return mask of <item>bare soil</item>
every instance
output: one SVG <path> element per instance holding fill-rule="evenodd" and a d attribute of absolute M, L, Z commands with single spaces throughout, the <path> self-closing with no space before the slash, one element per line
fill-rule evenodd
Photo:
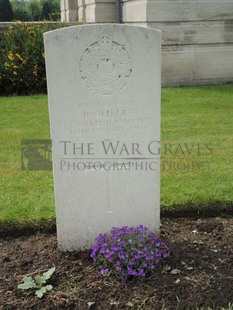
<path fill-rule="evenodd" d="M 164 265 L 159 267 L 155 274 L 142 282 L 134 279 L 125 284 L 112 277 L 105 277 L 99 274 L 97 269 L 90 256 L 90 251 L 74 253 L 62 253 L 57 250 L 56 234 L 47 234 L 37 233 L 36 235 L 19 237 L 5 237 L 0 240 L 0 309 L 78 309 L 83 310 L 87 309 L 110 310 L 118 309 L 122 310 L 126 309 L 155 310 L 166 309 L 170 310 L 181 309 L 193 309 L 197 306 L 206 307 L 226 306 L 233 301 L 233 217 L 225 218 L 197 219 L 162 219 L 161 238 L 171 247 L 171 257 L 165 261 Z M 40 274 L 54 266 L 56 270 L 49 283 L 53 285 L 54 289 L 40 300 L 34 295 L 25 295 L 21 290 L 17 289 L 17 285 L 22 282 L 23 276 Z"/>

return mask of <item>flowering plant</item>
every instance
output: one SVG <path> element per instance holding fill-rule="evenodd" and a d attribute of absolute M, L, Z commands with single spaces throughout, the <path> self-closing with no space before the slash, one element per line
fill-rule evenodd
<path fill-rule="evenodd" d="M 121 228 L 112 228 L 111 233 L 109 234 L 100 234 L 96 239 L 96 243 L 91 248 L 91 256 L 93 260 L 101 265 L 100 273 L 104 275 L 112 273 L 121 277 L 124 281 L 130 276 L 135 276 L 144 277 L 154 272 L 156 268 L 161 261 L 169 256 L 169 248 L 163 241 L 159 239 L 157 235 L 146 227 L 141 225 L 137 227 L 132 227 L 124 226 Z"/>
<path fill-rule="evenodd" d="M 6 32 L 1 36 L 0 41 L 0 96 L 10 95 L 14 94 L 23 95 L 37 93 L 46 93 L 46 84 L 45 63 L 44 54 L 43 33 L 47 31 L 63 27 L 65 26 L 65 24 L 57 23 L 28 23 L 16 22 L 10 26 Z"/>

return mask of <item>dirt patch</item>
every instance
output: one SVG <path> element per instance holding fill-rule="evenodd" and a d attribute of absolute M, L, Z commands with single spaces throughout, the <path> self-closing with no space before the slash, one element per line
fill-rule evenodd
<path fill-rule="evenodd" d="M 25 237 L 0 239 L 0 309 L 78 309 L 82 310 L 91 309 L 95 310 L 134 309 L 158 310 L 163 309 L 174 310 L 179 303 L 179 309 L 192 309 L 196 306 L 226 306 L 233 301 L 232 291 L 233 283 L 233 218 L 213 218 L 200 220 L 188 219 L 163 219 L 161 237 L 171 247 L 171 256 L 166 262 L 166 266 L 160 266 L 155 276 L 145 279 L 142 283 L 134 280 L 124 284 L 111 277 L 104 277 L 100 275 L 89 255 L 89 251 L 76 253 L 62 253 L 57 250 L 56 235 L 41 234 Z M 21 282 L 24 275 L 43 273 L 53 266 L 57 268 L 50 282 L 54 287 L 53 291 L 46 295 L 40 300 L 33 295 L 25 296 L 22 291 L 17 289 L 17 285 Z M 171 270 L 179 269 L 180 273 L 172 274 L 167 266 L 171 266 Z"/>

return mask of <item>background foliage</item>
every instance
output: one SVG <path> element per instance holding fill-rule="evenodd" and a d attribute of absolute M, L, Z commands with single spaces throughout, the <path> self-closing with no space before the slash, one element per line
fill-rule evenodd
<path fill-rule="evenodd" d="M 13 21 L 11 20 L 29 21 L 52 20 L 60 20 L 60 0 L 0 0 L 0 21 Z"/>
<path fill-rule="evenodd" d="M 46 93 L 46 81 L 45 64 L 44 53 L 43 34 L 44 32 L 64 26 L 59 23 L 23 23 L 19 22 L 9 27 L 6 33 L 5 32 L 2 39 L 0 42 L 0 95 L 10 95 L 15 94 L 20 95 L 25 94 L 42 93 Z"/>
<path fill-rule="evenodd" d="M 14 16 L 11 4 L 9 0 L 0 0 L 0 21 L 12 21 L 14 17 Z"/>

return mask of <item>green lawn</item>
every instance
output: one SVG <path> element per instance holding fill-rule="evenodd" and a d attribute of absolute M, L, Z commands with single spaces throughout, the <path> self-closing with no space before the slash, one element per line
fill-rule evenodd
<path fill-rule="evenodd" d="M 1 171 L 0 198 L 1 202 L 0 211 L 0 220 L 21 221 L 36 219 L 41 219 L 54 217 L 54 208 L 53 185 L 52 172 L 38 171 L 21 171 L 21 139 L 49 139 L 49 124 L 48 113 L 47 96 L 32 96 L 28 97 L 14 97 L 0 98 L 0 113 L 1 117 L 0 128 L 0 134 L 1 148 L 0 153 Z"/>
<path fill-rule="evenodd" d="M 233 164 L 232 160 L 233 154 L 233 84 L 222 86 L 215 86 L 176 88 L 163 89 L 162 96 L 162 149 L 165 144 L 181 145 L 184 155 L 178 148 L 177 155 L 164 155 L 161 167 L 163 171 L 163 161 L 170 157 L 172 163 L 183 162 L 190 165 L 194 164 L 193 169 L 183 169 L 175 170 L 177 165 L 172 169 L 168 170 L 165 165 L 161 180 L 161 204 L 169 206 L 175 204 L 200 203 L 204 203 L 212 201 L 219 201 L 226 202 L 233 201 Z M 193 145 L 193 150 L 190 155 L 184 151 L 185 147 L 185 142 L 190 150 Z M 198 154 L 198 143 L 200 149 Z M 178 157 L 178 160 L 173 158 Z"/>
<path fill-rule="evenodd" d="M 184 205 L 192 203 L 204 204 L 214 201 L 233 202 L 233 165 L 232 161 L 233 145 L 233 85 L 219 86 L 190 87 L 180 88 L 167 88 L 162 90 L 162 129 L 161 152 L 162 157 L 161 166 L 161 202 L 162 206 Z M 50 219 L 55 216 L 54 208 L 53 185 L 52 172 L 38 171 L 21 171 L 21 154 L 20 144 L 22 139 L 49 139 L 49 126 L 47 100 L 47 96 L 37 96 L 0 98 L 1 129 L 0 134 L 1 147 L 0 154 L 1 173 L 0 188 L 0 221 L 22 222 L 31 220 Z"/>

